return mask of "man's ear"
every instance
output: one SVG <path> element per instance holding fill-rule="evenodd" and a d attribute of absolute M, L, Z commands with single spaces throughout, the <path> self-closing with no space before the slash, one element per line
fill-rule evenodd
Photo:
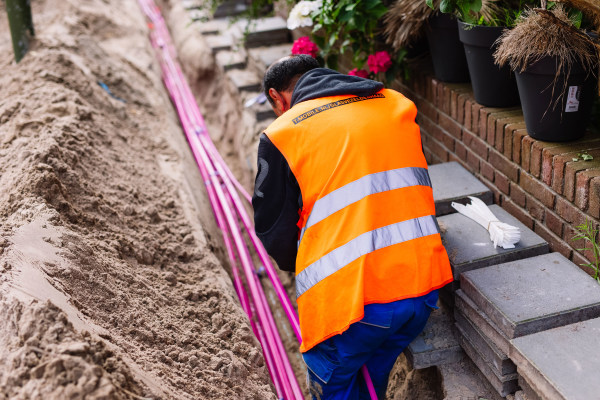
<path fill-rule="evenodd" d="M 289 104 L 287 104 L 287 101 L 284 95 L 273 88 L 269 88 L 269 96 L 273 99 L 274 103 L 273 108 L 276 115 L 279 116 L 285 112 L 289 107 Z"/>

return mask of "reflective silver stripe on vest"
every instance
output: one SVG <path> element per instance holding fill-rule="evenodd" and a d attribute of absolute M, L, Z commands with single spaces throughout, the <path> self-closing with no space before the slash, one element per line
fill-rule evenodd
<path fill-rule="evenodd" d="M 364 233 L 347 243 L 330 252 L 300 272 L 296 277 L 297 298 L 322 280 L 333 274 L 362 256 L 383 248 L 418 238 L 439 233 L 439 229 L 435 216 L 429 215 L 393 224 Z"/>
<path fill-rule="evenodd" d="M 301 241 L 305 231 L 312 226 L 338 211 L 370 195 L 377 193 L 416 185 L 427 186 L 431 187 L 431 182 L 426 168 L 412 167 L 407 167 L 370 174 L 347 184 L 339 188 L 316 201 L 310 215 L 304 228 L 302 229 L 299 242 Z"/>

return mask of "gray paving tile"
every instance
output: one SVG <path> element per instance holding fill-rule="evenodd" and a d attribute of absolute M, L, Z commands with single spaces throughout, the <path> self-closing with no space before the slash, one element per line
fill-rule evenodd
<path fill-rule="evenodd" d="M 225 50 L 217 53 L 215 57 L 217 63 L 223 70 L 227 71 L 231 69 L 237 69 L 244 68 L 246 64 L 246 54 L 244 50 L 238 51 L 231 51 Z"/>
<path fill-rule="evenodd" d="M 260 90 L 261 83 L 255 74 L 249 71 L 245 70 L 238 70 L 234 69 L 226 72 L 226 74 L 228 77 L 239 91 L 256 91 Z"/>
<path fill-rule="evenodd" d="M 241 14 L 245 12 L 248 8 L 244 1 L 240 0 L 226 0 L 220 3 L 219 3 L 213 15 L 214 18 L 221 18 L 231 16 L 236 16 Z"/>
<path fill-rule="evenodd" d="M 478 329 L 494 344 L 497 346 L 500 351 L 506 354 L 509 354 L 510 348 L 510 340 L 497 326 L 494 322 L 490 320 L 488 316 L 483 313 L 472 300 L 468 298 L 462 290 L 457 290 L 455 294 L 455 310 L 458 310 L 464 314 L 473 324 Z"/>
<path fill-rule="evenodd" d="M 249 48 L 263 46 L 275 45 L 290 42 L 291 35 L 287 27 L 286 21 L 280 17 L 270 17 L 254 20 L 252 21 L 244 27 L 246 32 L 245 41 L 245 46 Z"/>
<path fill-rule="evenodd" d="M 231 22 L 227 19 L 212 19 L 212 20 L 205 22 L 195 24 L 196 28 L 201 34 L 206 35 L 215 35 L 224 32 L 231 26 Z"/>
<path fill-rule="evenodd" d="M 465 335 L 473 346 L 482 356 L 491 368 L 495 370 L 500 375 L 515 373 L 517 369 L 515 364 L 510 360 L 507 354 L 503 352 L 481 331 L 460 311 L 455 308 L 455 314 L 456 324 L 461 328 Z"/>
<path fill-rule="evenodd" d="M 497 391 L 499 395 L 504 397 L 511 393 L 514 393 L 518 388 L 517 373 L 508 374 L 499 376 L 496 371 L 494 371 L 472 345 L 466 337 L 460 327 L 458 327 L 458 340 L 465 352 L 490 383 L 493 388 Z"/>
<path fill-rule="evenodd" d="M 523 376 L 519 374 L 518 382 L 521 389 L 522 389 L 523 393 L 524 400 L 543 400 L 537 392 L 533 387 L 531 383 Z"/>
<path fill-rule="evenodd" d="M 455 337 L 454 320 L 451 312 L 447 307 L 442 304 L 438 304 L 440 308 L 433 311 L 423 331 L 407 348 L 404 352 L 410 364 L 413 369 L 421 369 L 439 365 L 457 362 L 461 360 L 464 355 L 463 351 Z"/>
<path fill-rule="evenodd" d="M 524 225 L 514 217 L 497 205 L 490 205 L 490 209 L 499 220 L 519 228 L 521 233 L 521 240 L 516 244 L 514 249 L 504 249 L 500 247 L 495 247 L 489 238 L 489 234 L 486 229 L 469 218 L 459 213 L 447 215 L 437 218 L 442 230 L 442 239 L 449 256 L 455 280 L 458 280 L 461 274 L 467 271 L 515 260 L 540 255 L 548 252 L 548 243 L 538 235 Z"/>
<path fill-rule="evenodd" d="M 543 255 L 466 272 L 461 275 L 461 289 L 498 327 L 509 338 L 523 336 L 560 326 L 593 318 L 600 316 L 600 285 L 574 264 L 558 253 L 551 253 Z"/>
<path fill-rule="evenodd" d="M 264 46 L 253 48 L 248 50 L 251 57 L 253 57 L 257 62 L 259 68 L 263 71 L 267 67 L 276 61 L 283 57 L 291 54 L 291 46 L 288 42 L 287 44 L 276 45 L 272 46 Z"/>
<path fill-rule="evenodd" d="M 600 348 L 597 343 L 600 336 L 600 317 L 514 339 L 512 342 L 514 346 L 510 354 L 517 365 L 520 373 L 530 382 L 535 382 L 537 391 L 542 398 L 550 400 L 583 399 L 596 399 L 600 397 L 600 381 L 597 376 L 600 369 Z"/>
<path fill-rule="evenodd" d="M 431 179 L 433 192 L 436 208 L 436 216 L 457 212 L 449 205 L 455 201 L 466 204 L 468 196 L 472 196 L 480 198 L 487 204 L 493 204 L 493 193 L 468 171 L 457 162 L 449 162 L 429 166 L 429 174 Z"/>
<path fill-rule="evenodd" d="M 212 52 L 215 53 L 225 50 L 230 50 L 234 45 L 234 41 L 232 37 L 228 35 L 216 35 L 212 36 L 206 36 L 207 43 L 211 49 Z"/>

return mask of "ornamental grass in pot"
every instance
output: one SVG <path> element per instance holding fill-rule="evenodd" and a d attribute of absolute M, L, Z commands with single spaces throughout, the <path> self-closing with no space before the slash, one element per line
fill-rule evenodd
<path fill-rule="evenodd" d="M 531 4 L 534 0 L 505 0 L 489 1 L 486 9 L 479 8 L 481 2 L 477 0 L 447 0 L 446 2 L 442 2 L 440 8 L 442 12 L 453 13 L 459 17 L 458 26 L 460 39 L 464 46 L 475 99 L 480 104 L 493 107 L 507 107 L 517 105 L 519 101 L 517 86 L 513 75 L 508 67 L 501 68 L 495 65 L 493 56 L 496 41 L 504 31 L 512 26 L 516 18 L 522 11 L 527 4 Z"/>
<path fill-rule="evenodd" d="M 463 47 L 458 38 L 458 31 L 455 18 L 449 15 L 440 13 L 439 8 L 440 0 L 398 0 L 392 5 L 384 17 L 384 32 L 388 44 L 392 45 L 396 50 L 407 47 L 418 41 L 425 34 L 433 64 L 435 78 L 444 82 L 468 82 L 469 78 L 467 65 Z"/>
<path fill-rule="evenodd" d="M 495 55 L 498 65 L 509 65 L 516 74 L 519 92 L 528 134 L 537 139 L 547 141 L 565 141 L 576 140 L 584 135 L 594 101 L 597 95 L 598 71 L 598 50 L 593 40 L 594 35 L 580 29 L 577 25 L 581 18 L 581 12 L 570 12 L 561 5 L 553 5 L 548 11 L 545 7 L 527 11 L 518 21 L 514 29 L 504 34 L 499 40 L 500 45 Z"/>

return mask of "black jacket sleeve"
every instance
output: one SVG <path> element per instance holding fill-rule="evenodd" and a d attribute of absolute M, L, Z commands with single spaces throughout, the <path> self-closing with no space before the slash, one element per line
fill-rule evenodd
<path fill-rule="evenodd" d="M 261 134 L 258 150 L 258 166 L 254 192 L 252 200 L 254 212 L 255 231 L 268 253 L 275 259 L 280 269 L 287 271 L 295 271 L 297 250 L 299 211 L 302 206 L 301 192 L 298 184 L 285 158 L 265 134 Z"/>

